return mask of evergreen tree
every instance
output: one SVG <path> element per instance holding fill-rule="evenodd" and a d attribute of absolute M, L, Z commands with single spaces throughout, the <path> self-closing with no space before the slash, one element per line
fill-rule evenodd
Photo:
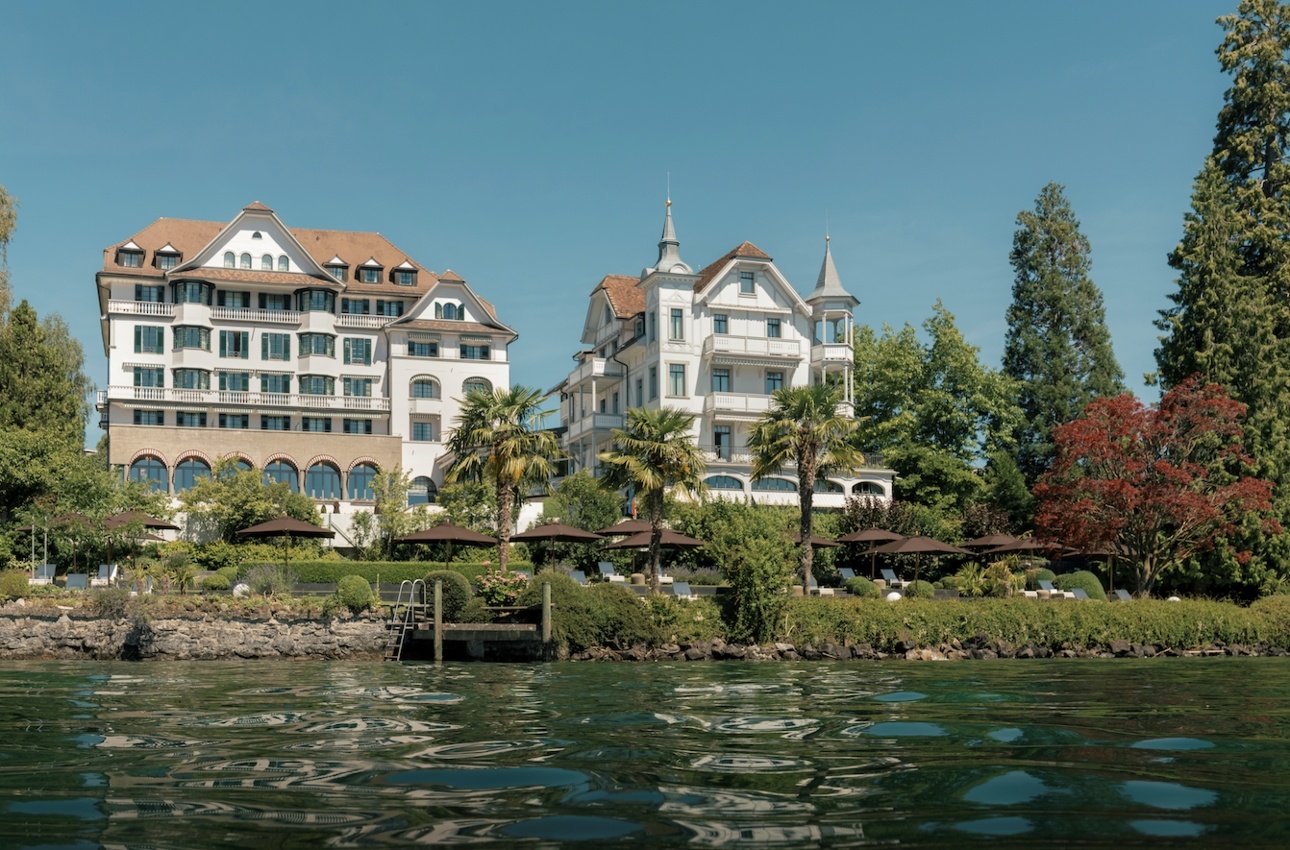
<path fill-rule="evenodd" d="M 1053 454 L 1052 427 L 1079 418 L 1087 404 L 1096 398 L 1114 396 L 1123 391 L 1123 375 L 1113 354 L 1101 293 L 1090 278 L 1090 247 L 1059 184 L 1050 183 L 1042 188 L 1033 210 L 1019 212 L 1010 259 L 1015 272 L 1002 371 L 1017 381 L 1022 418 L 1014 433 L 1014 457 L 1028 484 L 1033 484 L 1050 463 Z"/>
<path fill-rule="evenodd" d="M 1185 217 L 1183 238 L 1168 260 L 1178 273 L 1177 290 L 1169 296 L 1174 305 L 1163 311 L 1156 325 L 1163 333 L 1157 353 L 1158 379 L 1166 390 L 1179 386 L 1194 374 L 1220 385 L 1247 408 L 1243 443 L 1257 476 L 1275 483 L 1273 515 L 1290 530 L 1290 489 L 1286 477 L 1290 448 L 1290 248 L 1284 234 L 1290 229 L 1290 166 L 1285 157 L 1290 135 L 1290 6 L 1270 0 L 1242 0 L 1235 14 L 1218 18 L 1226 34 L 1217 52 L 1222 70 L 1233 77 L 1218 119 L 1213 149 L 1194 185 L 1191 211 Z M 1261 524 L 1249 524 L 1232 543 L 1203 556 L 1210 561 L 1204 570 L 1255 587 L 1290 560 L 1290 536 L 1268 533 Z M 1253 559 L 1237 557 L 1236 552 L 1249 549 Z"/>

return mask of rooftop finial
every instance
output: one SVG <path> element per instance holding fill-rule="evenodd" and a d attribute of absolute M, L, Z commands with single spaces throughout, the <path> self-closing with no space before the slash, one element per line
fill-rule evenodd
<path fill-rule="evenodd" d="M 681 258 L 679 252 L 679 241 L 676 235 L 671 213 L 670 184 L 670 172 L 668 178 L 667 196 L 665 203 L 665 219 L 662 235 L 658 244 L 659 252 L 658 260 L 655 266 L 645 270 L 647 274 L 653 271 L 686 274 L 692 274 L 693 270 Z"/>

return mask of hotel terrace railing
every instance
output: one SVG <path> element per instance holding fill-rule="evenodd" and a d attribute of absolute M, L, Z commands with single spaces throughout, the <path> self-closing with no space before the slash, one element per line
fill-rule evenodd
<path fill-rule="evenodd" d="M 380 329 L 384 327 L 399 317 L 393 316 L 362 314 L 340 313 L 336 318 L 336 327 L 346 327 Z"/>
<path fill-rule="evenodd" d="M 752 395 L 733 393 L 709 393 L 704 400 L 704 413 L 710 413 L 717 411 L 725 413 L 755 415 L 759 416 L 770 409 L 771 396 L 763 395 Z"/>
<path fill-rule="evenodd" d="M 578 367 L 569 374 L 568 385 L 571 388 L 580 384 L 592 378 L 619 378 L 624 375 L 624 367 L 616 361 L 598 357 L 587 357 Z"/>
<path fill-rule="evenodd" d="M 161 317 L 174 317 L 176 305 L 172 303 L 154 302 L 140 302 L 120 300 L 110 300 L 108 306 L 109 312 L 116 314 L 128 314 Z"/>
<path fill-rule="evenodd" d="M 790 359 L 801 359 L 801 344 L 799 340 L 761 337 L 749 337 L 720 334 L 714 334 L 704 339 L 703 355 L 720 354 L 734 356 L 743 356 L 763 358 L 768 357 Z"/>
<path fill-rule="evenodd" d="M 277 409 L 304 408 L 326 410 L 352 410 L 384 412 L 390 409 L 389 399 L 380 397 L 333 396 L 298 394 L 249 392 L 123 386 L 111 386 L 106 392 L 100 391 L 99 402 L 116 401 L 187 404 L 210 406 L 253 406 Z"/>
<path fill-rule="evenodd" d="M 811 347 L 811 363 L 844 363 L 851 362 L 854 357 L 854 350 L 850 345 L 831 343 L 829 344 L 817 344 Z"/>
<path fill-rule="evenodd" d="M 567 438 L 571 440 L 591 430 L 607 430 L 624 427 L 624 416 L 617 414 L 593 413 L 571 421 L 566 424 L 567 432 Z"/>
<path fill-rule="evenodd" d="M 253 308 L 233 307 L 217 307 L 212 308 L 211 319 L 228 320 L 243 322 L 260 322 L 284 324 L 300 324 L 304 315 L 300 311 L 288 310 L 262 310 Z"/>

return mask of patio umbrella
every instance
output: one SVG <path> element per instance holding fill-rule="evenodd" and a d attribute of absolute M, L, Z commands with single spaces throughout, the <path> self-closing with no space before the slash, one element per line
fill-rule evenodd
<path fill-rule="evenodd" d="M 659 546 L 667 548 L 694 548 L 706 545 L 704 541 L 698 540 L 670 529 L 663 529 Z M 651 530 L 632 535 L 623 540 L 608 544 L 603 548 L 612 549 L 647 548 L 650 544 Z"/>
<path fill-rule="evenodd" d="M 164 530 L 179 530 L 179 525 L 151 516 L 141 511 L 127 511 L 109 516 L 104 521 L 104 526 L 109 529 L 115 529 L 137 521 L 141 523 L 145 529 Z"/>
<path fill-rule="evenodd" d="M 886 543 L 869 550 L 869 554 L 912 554 L 916 555 L 915 580 L 918 581 L 918 572 L 921 558 L 921 554 L 973 554 L 967 550 L 924 535 L 917 535 Z"/>
<path fill-rule="evenodd" d="M 441 542 L 446 544 L 447 551 L 444 566 L 446 570 L 451 560 L 452 546 L 454 542 L 464 545 L 498 545 L 497 538 L 447 522 L 424 530 L 396 538 L 396 542 L 411 543 L 424 543 Z"/>
<path fill-rule="evenodd" d="M 279 537 L 283 538 L 284 556 L 284 567 L 288 567 L 288 548 L 291 537 L 333 538 L 334 533 L 331 529 L 325 528 L 287 516 L 281 517 L 240 530 L 236 534 L 248 537 L 259 538 Z"/>
<path fill-rule="evenodd" d="M 810 545 L 814 548 L 828 548 L 839 547 L 843 544 L 836 540 L 812 535 L 810 538 Z M 801 534 L 799 530 L 793 537 L 794 544 L 801 545 Z"/>
<path fill-rule="evenodd" d="M 605 528 L 596 530 L 595 533 L 605 536 L 623 536 L 635 534 L 645 531 L 649 531 L 653 528 L 650 523 L 636 519 L 625 519 L 612 526 Z"/>
<path fill-rule="evenodd" d="M 886 542 L 903 539 L 903 535 L 875 527 L 850 533 L 837 538 L 840 543 L 865 543 Z M 871 553 L 871 581 L 875 575 L 875 569 L 876 555 Z"/>
<path fill-rule="evenodd" d="M 545 540 L 550 541 L 552 560 L 554 564 L 554 547 L 557 542 L 569 542 L 588 543 L 603 540 L 605 536 L 558 522 L 550 522 L 535 526 L 525 531 L 511 536 L 511 542 L 533 542 Z"/>
<path fill-rule="evenodd" d="M 997 533 L 976 538 L 962 544 L 962 548 L 978 551 L 982 551 L 1015 543 L 1018 539 L 1010 535 Z"/>
<path fill-rule="evenodd" d="M 1041 553 L 1056 554 L 1064 551 L 1066 547 L 1061 544 L 1049 541 L 1038 541 L 1029 538 L 1018 540 L 986 550 L 983 554 Z"/>

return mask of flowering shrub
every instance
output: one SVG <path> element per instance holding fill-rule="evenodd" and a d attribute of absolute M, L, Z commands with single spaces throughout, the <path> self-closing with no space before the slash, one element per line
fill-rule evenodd
<path fill-rule="evenodd" d="M 519 594 L 528 584 L 529 579 L 526 574 L 512 571 L 489 570 L 478 578 L 478 588 L 479 594 L 488 606 L 508 606 L 515 605 Z"/>

